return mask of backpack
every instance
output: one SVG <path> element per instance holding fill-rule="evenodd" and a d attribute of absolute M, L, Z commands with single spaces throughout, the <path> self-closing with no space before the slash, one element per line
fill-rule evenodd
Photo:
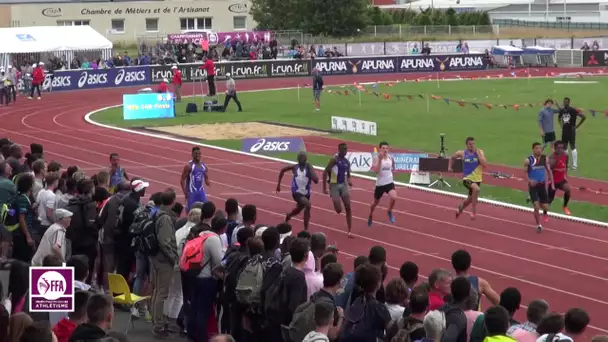
<path fill-rule="evenodd" d="M 133 220 L 128 230 L 129 235 L 133 237 L 134 241 L 142 235 L 143 228 L 142 223 L 148 219 L 152 216 L 152 207 L 148 206 L 140 206 L 133 214 Z"/>
<path fill-rule="evenodd" d="M 238 255 L 239 252 L 233 252 L 236 254 L 228 256 L 225 260 L 227 261 L 227 265 L 225 270 L 225 274 L 223 287 L 224 297 L 227 301 L 232 302 L 236 301 L 235 293 L 237 284 L 241 271 L 247 263 L 248 259 L 248 255 L 245 253 Z"/>
<path fill-rule="evenodd" d="M 149 256 L 153 256 L 157 254 L 159 247 L 156 224 L 159 217 L 166 215 L 166 213 L 159 212 L 154 215 L 152 215 L 141 223 L 141 234 L 139 238 L 137 249 L 138 250 L 145 255 Z"/>
<path fill-rule="evenodd" d="M 261 255 L 256 255 L 248 260 L 244 268 L 238 273 L 235 291 L 236 300 L 239 304 L 247 308 L 257 308 L 261 307 L 261 291 L 263 283 L 265 270 L 265 266 Z"/>
<path fill-rule="evenodd" d="M 355 299 L 350 307 L 346 312 L 345 316 L 345 320 L 343 324 L 339 339 L 341 342 L 358 341 L 375 341 L 379 338 L 375 318 L 366 316 L 367 307 L 371 302 L 376 300 L 365 295 L 362 295 Z"/>
<path fill-rule="evenodd" d="M 391 342 L 414 342 L 411 338 L 411 333 L 425 326 L 421 323 L 409 324 L 410 322 L 405 323 L 405 319 L 401 318 L 398 323 L 399 329 L 397 333 L 391 340 Z"/>
<path fill-rule="evenodd" d="M 203 245 L 207 239 L 216 234 L 208 231 L 203 231 L 196 237 L 186 242 L 179 261 L 180 270 L 186 274 L 184 275 L 194 277 L 198 275 L 206 265 L 207 263 L 203 264 L 204 254 Z"/>
<path fill-rule="evenodd" d="M 291 342 L 302 342 L 308 333 L 315 330 L 316 327 L 314 319 L 315 304 L 318 302 L 325 301 L 334 305 L 334 303 L 324 296 L 320 296 L 316 298 L 312 297 L 309 301 L 298 306 L 295 311 L 291 322 L 289 326 L 289 336 Z"/>
<path fill-rule="evenodd" d="M 263 312 L 266 318 L 267 319 L 271 318 L 279 317 L 283 318 L 284 311 L 287 306 L 287 300 L 288 302 L 287 294 L 285 288 L 285 280 L 286 270 L 283 270 L 277 279 L 275 279 L 269 287 L 265 294 L 265 299 L 264 301 Z"/>
<path fill-rule="evenodd" d="M 15 231 L 19 226 L 19 221 L 20 213 L 18 199 L 19 201 L 20 192 L 8 199 L 6 203 L 3 203 L 0 207 L 0 223 L 10 232 Z M 29 203 L 29 197 L 25 196 L 28 200 Z"/>
<path fill-rule="evenodd" d="M 442 330 L 440 335 L 442 341 L 447 327 L 448 326 L 453 323 L 457 320 L 457 316 L 461 315 L 464 316 L 464 312 L 460 308 L 447 304 L 442 307 L 436 310 L 430 311 L 426 316 L 433 315 L 439 318 L 442 326 Z M 458 342 L 465 341 L 467 340 L 466 331 L 466 325 L 465 325 L 459 335 L 457 339 Z M 464 322 L 466 322 L 466 317 L 464 317 Z"/>

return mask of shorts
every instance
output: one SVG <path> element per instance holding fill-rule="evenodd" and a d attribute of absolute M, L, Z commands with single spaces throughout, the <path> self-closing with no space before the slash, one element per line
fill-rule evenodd
<path fill-rule="evenodd" d="M 554 184 L 556 190 L 557 189 L 564 191 L 565 186 L 569 183 L 568 182 L 567 180 L 563 180 Z"/>
<path fill-rule="evenodd" d="M 321 95 L 322 91 L 320 90 L 313 90 L 313 94 L 314 100 L 320 100 Z"/>
<path fill-rule="evenodd" d="M 13 238 L 13 233 L 9 231 L 1 224 L 0 225 L 0 242 L 8 242 L 8 243 L 12 242 Z"/>
<path fill-rule="evenodd" d="M 465 179 L 464 181 L 463 179 L 463 184 L 469 191 L 468 190 L 468 195 L 471 196 L 473 191 L 471 185 L 473 184 L 477 184 L 478 187 L 481 187 L 481 182 L 474 182 L 470 180 Z"/>
<path fill-rule="evenodd" d="M 310 195 L 305 195 L 301 193 L 297 192 L 293 192 L 292 194 L 292 198 L 293 198 L 295 202 L 299 204 L 300 203 L 300 199 L 304 197 L 305 198 L 310 201 Z"/>
<path fill-rule="evenodd" d="M 339 184 L 333 183 L 335 184 L 330 184 L 330 195 L 333 199 L 342 198 L 349 195 L 349 188 L 347 183 L 343 183 Z"/>
<path fill-rule="evenodd" d="M 568 146 L 573 150 L 576 149 L 576 131 L 567 129 L 562 131 L 562 136 L 561 140 L 564 145 L 564 146 L 567 150 Z"/>
<path fill-rule="evenodd" d="M 555 132 L 548 132 L 544 134 L 543 138 L 543 142 L 546 144 L 553 143 L 556 139 L 556 137 Z"/>
<path fill-rule="evenodd" d="M 199 192 L 190 193 L 189 195 L 187 208 L 189 212 L 192 207 L 194 203 L 199 202 L 205 203 L 207 201 L 206 199 L 206 195 L 205 191 L 197 191 Z"/>
<path fill-rule="evenodd" d="M 538 202 L 542 204 L 548 204 L 549 200 L 546 185 L 543 181 L 543 183 L 538 183 L 534 186 L 529 186 L 529 192 L 530 198 L 532 202 Z"/>
<path fill-rule="evenodd" d="M 374 192 L 374 197 L 377 201 L 378 200 L 386 193 L 387 194 L 391 191 L 395 189 L 395 187 L 394 183 L 391 182 L 391 183 L 380 186 L 376 186 Z"/>

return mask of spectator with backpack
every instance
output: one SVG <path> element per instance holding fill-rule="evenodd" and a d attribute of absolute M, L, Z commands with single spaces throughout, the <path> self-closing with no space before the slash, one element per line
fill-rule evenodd
<path fill-rule="evenodd" d="M 413 290 L 410 294 L 409 307 L 409 315 L 401 317 L 397 323 L 392 325 L 387 331 L 387 341 L 396 342 L 408 342 L 419 341 L 426 337 L 426 334 L 424 326 L 424 318 L 428 311 L 428 294 L 426 290 L 420 287 Z"/>
<path fill-rule="evenodd" d="M 167 337 L 168 333 L 165 328 L 169 324 L 163 313 L 164 303 L 168 297 L 174 265 L 178 262 L 177 249 L 175 238 L 174 224 L 176 219 L 175 213 L 171 210 L 176 198 L 175 192 L 165 191 L 161 197 L 162 204 L 158 212 L 153 215 L 150 229 L 152 230 L 151 234 L 144 228 L 142 239 L 148 241 L 155 239 L 157 240 L 150 245 L 150 250 L 146 251 L 150 258 L 150 263 L 152 270 L 152 279 L 153 289 L 151 303 L 151 311 L 153 327 L 153 334 L 159 338 Z"/>
<path fill-rule="evenodd" d="M 509 327 L 509 314 L 506 309 L 501 306 L 494 306 L 485 311 L 484 316 L 485 317 L 484 322 L 486 329 L 488 337 L 483 342 L 516 342 L 516 340 L 506 335 Z"/>
<path fill-rule="evenodd" d="M 516 325 L 521 324 L 513 318 L 516 312 L 519 310 L 521 302 L 521 294 L 518 288 L 510 287 L 503 290 L 500 295 L 500 301 L 499 305 L 505 308 L 509 313 L 510 321 L 510 325 Z M 484 320 L 484 315 L 480 315 L 475 322 L 473 327 L 471 331 L 470 342 L 483 342 L 487 334 L 485 327 Z"/>
<path fill-rule="evenodd" d="M 5 161 L 0 161 L 0 214 L 3 207 L 8 204 L 9 200 L 17 195 L 17 189 L 14 183 L 9 179 L 11 171 L 10 165 Z M 0 223 L 0 259 L 8 257 L 11 241 L 12 243 L 12 234 L 3 224 L 3 219 Z M 4 209 L 8 211 L 8 208 Z"/>
<path fill-rule="evenodd" d="M 9 209 L 15 210 L 11 220 L 7 216 L 4 222 L 5 227 L 13 231 L 13 258 L 28 263 L 30 262 L 35 250 L 35 242 L 34 237 L 35 233 L 34 220 L 34 210 L 31 199 L 30 199 L 34 182 L 33 176 L 29 174 L 22 174 L 17 181 L 17 196 L 13 199 Z"/>
<path fill-rule="evenodd" d="M 355 274 L 355 284 L 361 290 L 361 294 L 353 301 L 351 306 L 345 311 L 345 319 L 340 336 L 340 342 L 364 342 L 375 341 L 378 339 L 384 339 L 386 330 L 390 329 L 391 321 L 390 314 L 386 306 L 375 298 L 377 292 L 381 285 L 382 280 L 382 276 L 380 268 L 371 264 L 363 264 L 356 269 Z"/>
<path fill-rule="evenodd" d="M 96 205 L 92 198 L 94 190 L 94 184 L 92 180 L 88 179 L 82 179 L 77 185 L 78 195 L 69 202 L 67 209 L 74 214 L 67 230 L 67 238 L 71 240 L 72 255 L 82 254 L 87 256 L 89 263 L 89 274 L 86 282 L 90 284 L 94 273 L 95 263 L 98 253 L 98 236 L 97 213 Z"/>
<path fill-rule="evenodd" d="M 334 313 L 334 307 L 329 303 L 320 301 L 314 304 L 313 309 L 314 309 L 313 318 L 312 316 L 315 326 L 315 330 L 311 331 L 303 338 L 302 342 L 330 342 L 329 333 L 330 329 L 334 326 L 334 322 L 335 318 Z"/>
<path fill-rule="evenodd" d="M 117 185 L 117 191 L 103 204 L 99 214 L 99 224 L 101 227 L 101 249 L 103 258 L 103 268 L 106 273 L 113 273 L 116 267 L 118 248 L 116 244 L 119 234 L 119 226 L 122 221 L 124 213 L 124 200 L 131 192 L 131 185 L 126 180 Z"/>
<path fill-rule="evenodd" d="M 344 319 L 343 310 L 336 305 L 335 296 L 337 292 L 341 287 L 342 280 L 344 276 L 344 271 L 342 265 L 335 263 L 330 263 L 323 268 L 323 287 L 312 295 L 309 301 L 298 306 L 294 314 L 293 319 L 289 327 L 290 342 L 315 341 L 309 333 L 320 327 L 316 321 L 316 309 L 319 304 L 323 303 L 324 307 L 331 308 L 332 316 L 332 324 L 322 331 L 325 336 L 331 340 L 336 340 L 342 327 Z"/>
<path fill-rule="evenodd" d="M 471 291 L 471 286 L 469 281 L 464 277 L 458 277 L 451 282 L 450 289 L 452 299 L 451 302 L 436 310 L 430 312 L 426 316 L 439 312 L 439 315 L 444 323 L 443 330 L 440 335 L 442 342 L 467 342 L 467 320 L 464 311 L 466 310 Z"/>
<path fill-rule="evenodd" d="M 264 341 L 275 341 L 279 342 L 283 341 L 282 334 L 282 326 L 289 326 L 292 320 L 294 313 L 299 305 L 307 301 L 307 288 L 303 269 L 306 263 L 308 254 L 310 250 L 309 240 L 300 238 L 294 241 L 290 247 L 290 255 L 292 262 L 292 266 L 282 271 L 281 275 L 268 286 L 264 283 L 264 297 L 264 313 L 266 321 L 264 332 Z"/>
<path fill-rule="evenodd" d="M 344 285 L 342 291 L 338 294 L 337 299 L 338 306 L 345 310 L 349 307 L 351 303 L 353 290 L 355 285 L 354 277 L 355 271 L 359 266 L 370 262 L 368 256 L 359 256 L 354 259 L 353 271 L 347 274 L 344 279 Z"/>

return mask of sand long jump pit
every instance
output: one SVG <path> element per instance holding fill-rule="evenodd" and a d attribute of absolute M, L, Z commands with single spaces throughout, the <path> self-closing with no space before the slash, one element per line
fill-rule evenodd
<path fill-rule="evenodd" d="M 182 138 L 200 140 L 238 140 L 250 138 L 273 137 L 293 137 L 316 136 L 321 136 L 329 134 L 329 131 L 325 131 L 281 124 L 261 122 L 243 122 L 239 123 L 222 123 L 189 125 L 182 125 L 146 128 L 145 130 L 158 132 Z"/>

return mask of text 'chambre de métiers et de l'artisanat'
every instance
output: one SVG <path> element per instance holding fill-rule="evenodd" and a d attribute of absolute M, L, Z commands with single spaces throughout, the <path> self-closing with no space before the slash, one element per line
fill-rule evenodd
<path fill-rule="evenodd" d="M 117 8 L 113 10 L 109 9 L 88 9 L 86 8 L 81 10 L 81 15 L 109 15 L 132 14 L 132 15 L 147 14 L 173 13 L 177 14 L 181 13 L 185 14 L 190 13 L 192 14 L 197 13 L 210 13 L 210 7 L 191 7 L 175 6 L 173 7 L 168 7 L 151 9 L 143 8 L 132 8 L 130 7 L 125 9 Z"/>

